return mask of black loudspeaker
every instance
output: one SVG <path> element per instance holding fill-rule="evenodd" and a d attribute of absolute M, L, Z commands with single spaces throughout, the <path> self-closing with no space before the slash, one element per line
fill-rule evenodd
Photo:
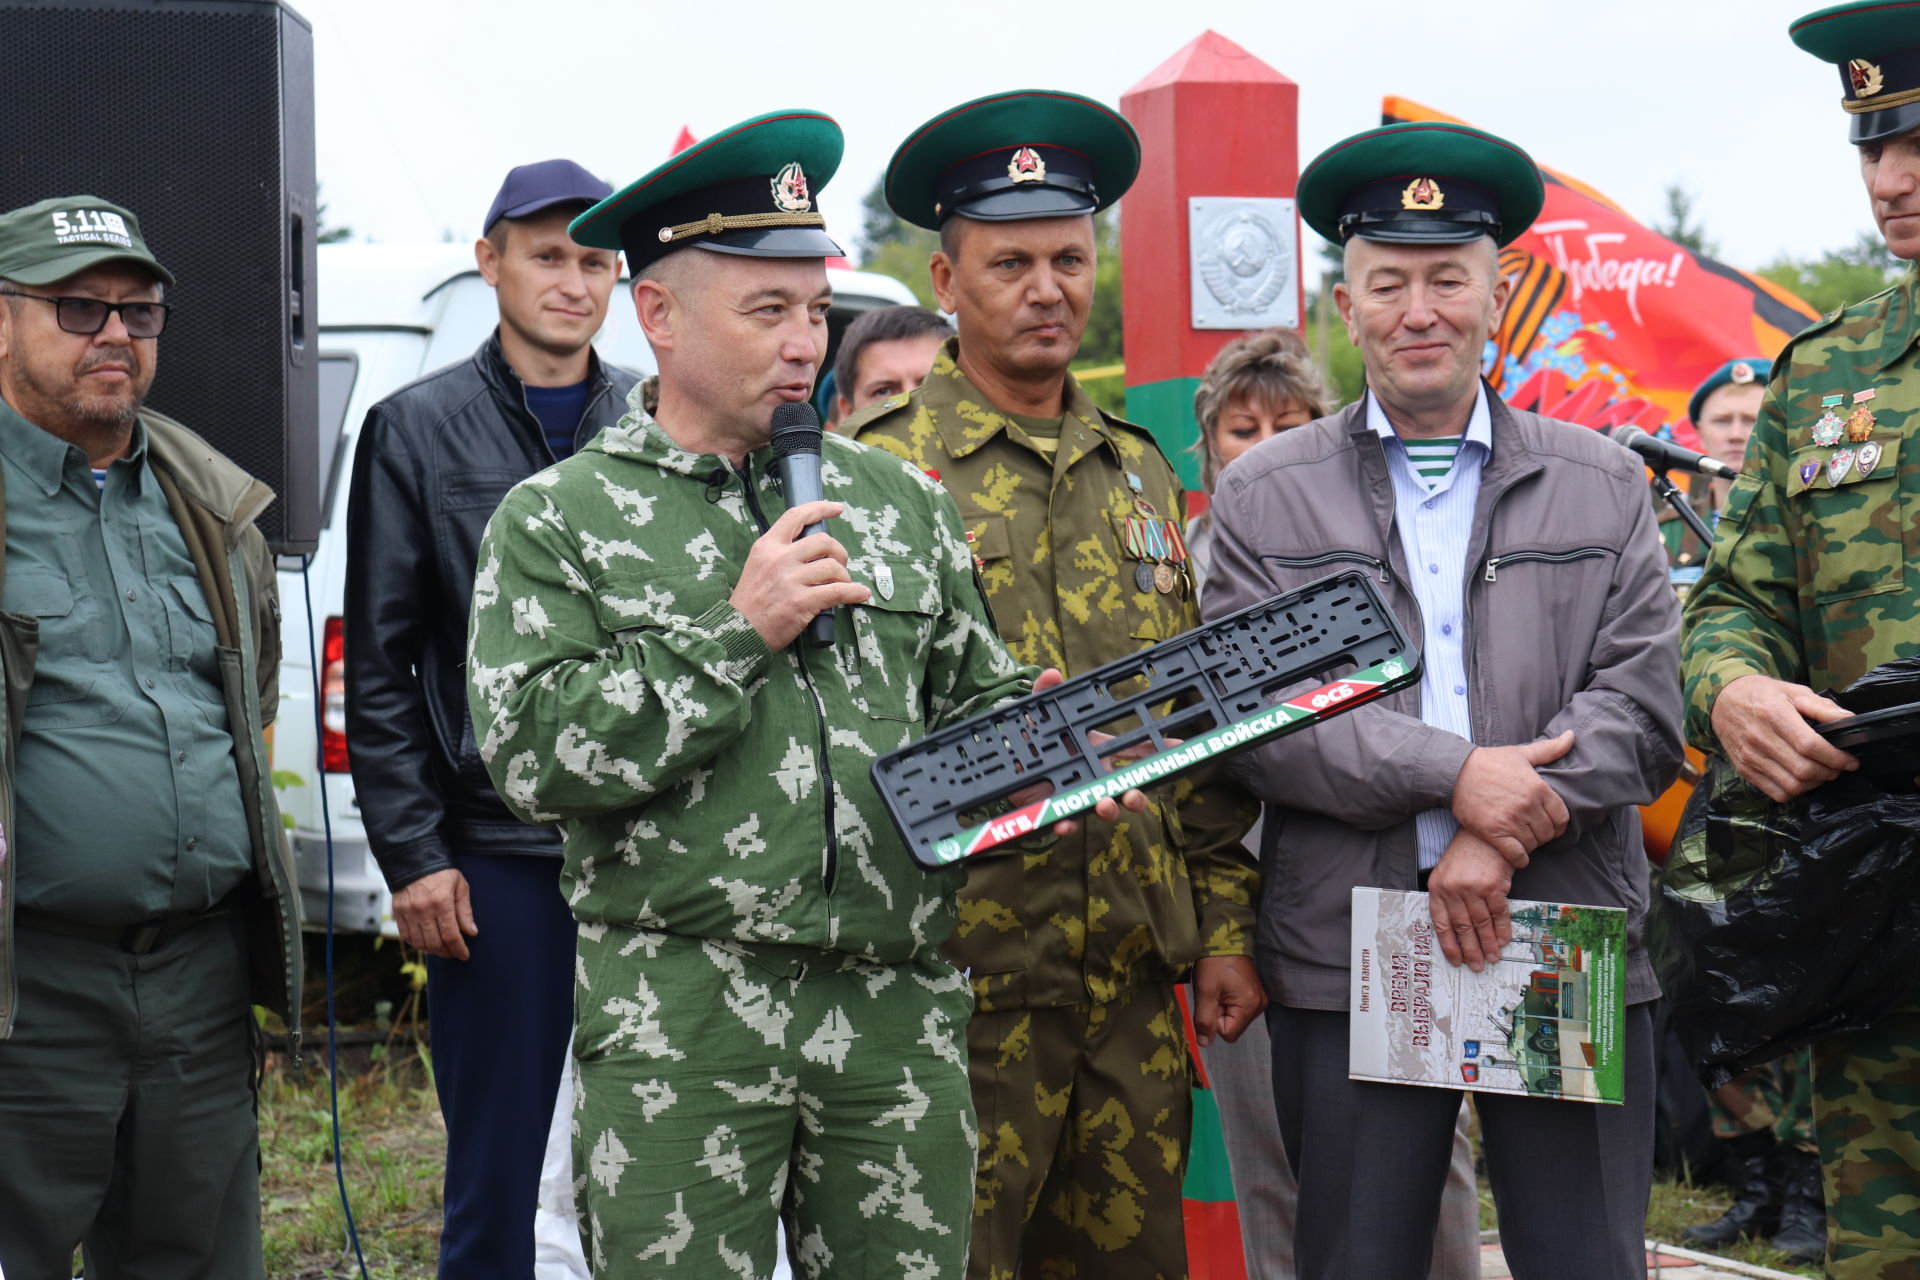
<path fill-rule="evenodd" d="M 149 404 L 184 423 L 278 493 L 258 523 L 276 552 L 314 550 L 321 524 L 317 354 L 313 298 L 316 194 L 312 30 L 303 17 L 276 0 L 0 0 L 0 211 L 71 193 L 102 196 L 135 212 L 154 255 L 177 277 Z"/>

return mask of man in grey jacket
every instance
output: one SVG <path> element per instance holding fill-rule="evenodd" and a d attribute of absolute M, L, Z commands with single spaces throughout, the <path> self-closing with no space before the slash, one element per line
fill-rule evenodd
<path fill-rule="evenodd" d="M 1482 1094 L 1475 1096 L 1506 1255 L 1518 1278 L 1617 1280 L 1645 1273 L 1640 1241 L 1651 1172 L 1652 1056 L 1647 1005 L 1659 992 L 1640 939 L 1646 898 L 1636 807 L 1661 792 L 1680 762 L 1677 611 L 1639 464 L 1593 432 L 1506 408 L 1479 379 L 1480 356 L 1509 296 L 1496 253 L 1536 217 L 1544 198 L 1537 168 L 1519 147 L 1458 125 L 1392 125 L 1336 144 L 1307 167 L 1298 190 L 1303 218 L 1346 251 L 1346 278 L 1335 297 L 1365 364 L 1369 394 L 1348 409 L 1265 442 L 1225 469 L 1215 494 L 1216 549 L 1202 612 L 1211 619 L 1356 563 L 1376 574 L 1391 608 L 1421 640 L 1421 685 L 1238 758 L 1241 778 L 1267 806 L 1258 962 L 1269 994 L 1277 1112 L 1300 1187 L 1296 1251 L 1303 1280 L 1417 1280 L 1425 1273 L 1460 1095 L 1448 1090 L 1348 1081 L 1349 902 L 1354 886 L 1428 890 L 1436 932 L 1449 961 L 1481 968 L 1509 935 L 1507 896 L 1624 907 L 1629 913 L 1626 1106 Z M 1554 1177 L 1539 1176 L 1540 1152 L 1552 1152 Z"/>

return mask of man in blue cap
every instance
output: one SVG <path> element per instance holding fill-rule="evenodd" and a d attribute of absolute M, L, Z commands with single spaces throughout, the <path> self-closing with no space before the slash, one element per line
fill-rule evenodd
<path fill-rule="evenodd" d="M 525 825 L 501 803 L 484 774 L 468 714 L 462 668 L 477 549 L 487 518 L 511 485 L 563 457 L 618 419 L 635 376 L 601 362 L 592 347 L 619 273 L 619 253 L 577 245 L 566 234 L 569 220 L 612 190 L 572 160 L 557 159 L 513 168 L 488 211 L 474 251 L 481 274 L 496 289 L 500 324 L 470 359 L 427 375 L 372 407 L 357 440 L 349 509 L 346 597 L 347 729 L 356 794 L 373 852 L 393 892 L 393 914 L 402 939 L 427 954 L 436 1083 L 448 1134 L 440 1276 L 524 1278 L 533 1273 L 538 1185 L 571 1025 L 573 920 L 558 889 L 561 843 L 557 828 Z"/>
<path fill-rule="evenodd" d="M 1790 802 L 1862 763 L 1816 734 L 1814 725 L 1848 715 L 1828 697 L 1882 664 L 1920 653 L 1920 452 L 1906 443 L 1920 419 L 1920 279 L 1911 267 L 1893 287 L 1826 316 L 1793 339 L 1774 363 L 1741 478 L 1735 481 L 1701 580 L 1687 599 L 1685 654 L 1689 732 L 1696 747 L 1724 754 L 1746 782 L 1775 802 Z M 1906 1003 L 1855 1031 L 1813 1044 L 1815 1134 L 1825 1168 L 1829 1275 L 1841 1280 L 1920 1276 L 1920 1138 L 1912 1119 L 1920 1107 L 1920 1004 Z M 1920 0 L 1857 0 L 1807 13 L 1788 26 L 1793 43 L 1833 67 L 1869 206 L 1890 254 L 1911 263 L 1920 260 Z"/>
<path fill-rule="evenodd" d="M 1616 1280 L 1644 1274 L 1643 1228 L 1652 1170 L 1652 1040 L 1648 1004 L 1659 991 L 1642 943 L 1645 867 L 1635 809 L 1668 785 L 1680 761 L 1676 607 L 1639 462 L 1594 432 L 1509 408 L 1485 386 L 1480 361 L 1510 294 L 1497 249 L 1524 232 L 1543 205 L 1542 177 L 1530 157 L 1513 143 L 1458 125 L 1416 123 L 1371 130 L 1333 145 L 1303 170 L 1298 190 L 1302 218 L 1344 250 L 1345 276 L 1334 296 L 1366 370 L 1367 395 L 1345 410 L 1257 445 L 1222 471 L 1212 507 L 1217 530 L 1203 613 L 1217 618 L 1351 563 L 1376 571 L 1389 607 L 1417 628 L 1423 680 L 1304 737 L 1236 756 L 1234 771 L 1268 807 L 1260 936 L 1279 1123 L 1299 1184 L 1295 1255 L 1302 1280 L 1416 1280 L 1425 1275 L 1461 1096 L 1454 1090 L 1349 1080 L 1352 902 L 1355 887 L 1426 891 L 1435 940 L 1449 962 L 1483 968 L 1511 936 L 1508 897 L 1620 907 L 1628 911 L 1623 1105 L 1480 1092 L 1474 1097 L 1507 1260 L 1520 1280 Z"/>

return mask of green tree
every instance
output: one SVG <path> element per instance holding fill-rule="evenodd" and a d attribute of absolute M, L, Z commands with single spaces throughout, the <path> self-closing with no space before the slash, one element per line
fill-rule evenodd
<path fill-rule="evenodd" d="M 1821 313 L 1854 304 L 1886 289 L 1908 268 L 1906 263 L 1891 256 L 1878 233 L 1862 231 L 1851 245 L 1829 250 L 1813 259 L 1799 260 L 1784 256 L 1756 273 L 1792 291 Z"/>
<path fill-rule="evenodd" d="M 1117 209 L 1110 208 L 1095 217 L 1096 269 L 1095 292 L 1079 354 L 1080 362 L 1098 365 L 1118 362 L 1123 359 L 1122 265 L 1119 215 Z"/>
<path fill-rule="evenodd" d="M 1665 188 L 1665 219 L 1654 223 L 1651 228 L 1657 233 L 1689 250 L 1709 256 L 1717 256 L 1719 251 L 1717 242 L 1708 238 L 1703 226 L 1695 220 L 1692 194 L 1676 181 Z"/>
<path fill-rule="evenodd" d="M 1303 333 L 1325 377 L 1336 408 L 1360 399 L 1365 381 L 1361 352 L 1350 340 L 1332 295 L 1333 287 L 1344 280 L 1344 256 L 1342 248 L 1322 239 L 1317 246 L 1317 263 L 1303 263 L 1302 270 L 1308 273 L 1305 323 Z"/>
<path fill-rule="evenodd" d="M 931 286 L 928 265 L 931 254 L 938 246 L 937 234 L 908 226 L 911 236 L 889 241 L 870 251 L 860 264 L 860 269 L 893 277 L 908 287 L 922 306 L 937 309 Z"/>
<path fill-rule="evenodd" d="M 316 188 L 315 225 L 315 244 L 334 244 L 349 241 L 354 235 L 353 229 L 348 226 L 329 226 L 327 218 L 328 206 L 322 195 L 323 185 L 317 184 Z"/>

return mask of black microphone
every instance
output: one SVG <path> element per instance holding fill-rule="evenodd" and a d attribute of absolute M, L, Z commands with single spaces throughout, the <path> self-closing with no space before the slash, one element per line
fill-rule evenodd
<path fill-rule="evenodd" d="M 1606 433 L 1612 441 L 1637 453 L 1657 471 L 1678 470 L 1700 473 L 1714 478 L 1735 479 L 1740 474 L 1737 469 L 1721 461 L 1685 448 L 1670 441 L 1655 437 L 1636 425 L 1625 424 Z"/>
<path fill-rule="evenodd" d="M 790 508 L 824 498 L 821 476 L 822 427 L 813 406 L 803 401 L 781 403 L 774 409 L 771 421 L 771 444 L 775 470 Z M 835 642 L 835 622 L 831 610 L 817 614 L 802 634 L 813 647 L 829 647 Z M 805 527 L 802 537 L 826 530 L 825 520 Z"/>

